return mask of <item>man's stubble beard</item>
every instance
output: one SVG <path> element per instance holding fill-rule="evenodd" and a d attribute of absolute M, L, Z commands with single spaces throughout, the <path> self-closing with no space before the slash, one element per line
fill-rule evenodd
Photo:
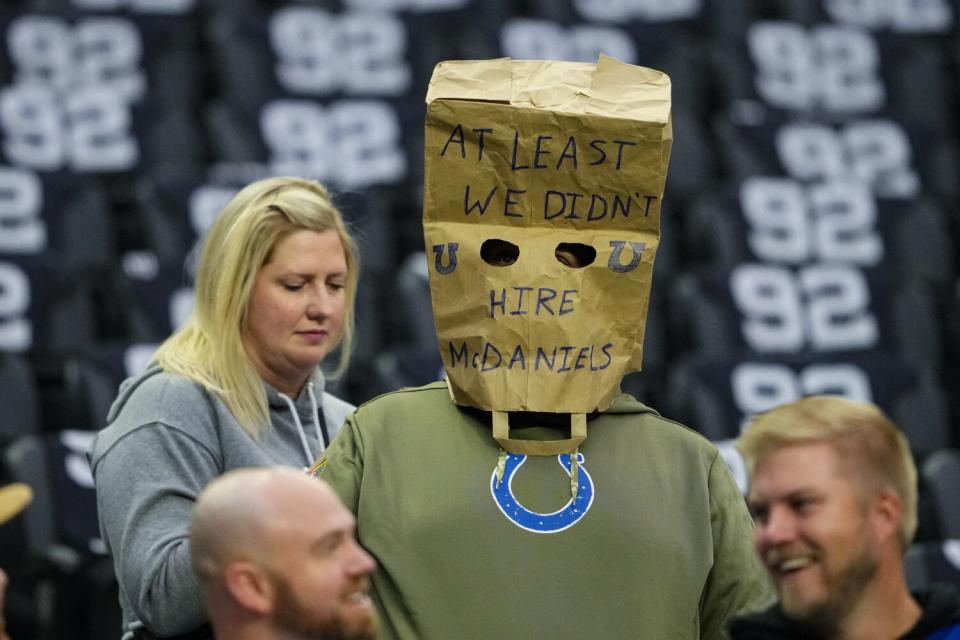
<path fill-rule="evenodd" d="M 277 628 L 304 640 L 377 640 L 379 627 L 375 613 L 371 612 L 367 623 L 352 630 L 347 628 L 346 623 L 336 610 L 330 618 L 318 620 L 315 611 L 301 603 L 287 580 L 281 576 L 273 576 L 276 593 L 276 600 L 273 615 L 273 621 Z"/>
<path fill-rule="evenodd" d="M 781 604 L 787 616 L 802 623 L 812 633 L 821 638 L 832 638 L 837 636 L 841 623 L 857 603 L 878 571 L 878 561 L 868 544 L 864 543 L 859 555 L 837 575 L 826 577 L 829 581 L 823 600 L 809 605 L 791 610 Z"/>

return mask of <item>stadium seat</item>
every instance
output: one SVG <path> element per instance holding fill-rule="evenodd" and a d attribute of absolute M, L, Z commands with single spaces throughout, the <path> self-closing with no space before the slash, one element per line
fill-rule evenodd
<path fill-rule="evenodd" d="M 214 159 L 218 161 L 267 163 L 271 172 L 317 177 L 339 191 L 400 183 L 409 175 L 405 144 L 406 128 L 402 111 L 408 107 L 413 73 L 406 57 L 408 38 L 402 18 L 387 12 L 330 12 L 325 7 L 289 4 L 246 15 L 227 14 L 213 18 L 210 39 L 218 45 L 214 74 L 222 83 L 205 111 Z"/>
<path fill-rule="evenodd" d="M 908 586 L 912 590 L 923 590 L 934 584 L 950 584 L 960 590 L 960 538 L 941 541 L 928 542 L 911 545 L 907 550 L 904 559 L 904 571 Z"/>
<path fill-rule="evenodd" d="M 957 498 L 960 493 L 960 449 L 948 449 L 944 448 L 933 453 L 926 459 L 921 467 L 921 472 L 927 492 L 936 507 L 940 525 L 940 531 L 943 538 L 960 538 L 960 511 L 957 507 Z"/>
<path fill-rule="evenodd" d="M 200 17 L 200 2 L 196 0 L 161 0 L 154 2 L 149 1 L 128 3 L 128 15 L 132 16 L 144 41 L 142 59 L 142 65 L 149 80 L 146 100 L 165 109 L 177 109 L 195 111 L 207 95 L 206 83 L 209 77 L 209 56 L 202 40 L 202 27 L 205 23 Z M 104 0 L 69 0 L 75 4 L 83 2 L 104 4 Z"/>
<path fill-rule="evenodd" d="M 749 25 L 762 19 L 767 19 L 780 16 L 772 12 L 772 3 L 767 0 L 728 0 L 722 3 L 712 2 L 704 2 L 704 12 L 706 28 L 712 40 L 732 41 L 742 38 Z"/>
<path fill-rule="evenodd" d="M 39 394 L 31 365 L 27 359 L 19 355 L 0 352 L 0 426 L 0 443 L 7 443 L 21 435 L 36 433 L 40 430 L 41 422 Z"/>
<path fill-rule="evenodd" d="M 248 12 L 240 11 L 233 3 L 219 2 L 207 22 L 205 35 L 210 47 L 210 61 L 212 76 L 216 82 L 216 92 L 228 103 L 234 105 L 253 105 L 264 101 L 269 91 L 274 85 L 268 52 L 250 34 L 251 29 L 256 34 L 257 28 L 248 26 L 252 22 L 267 23 L 266 9 L 261 3 L 249 2 Z"/>
<path fill-rule="evenodd" d="M 845 358 L 826 356 L 752 358 L 744 355 L 713 358 L 694 354 L 675 362 L 670 366 L 665 413 L 697 430 L 713 441 L 721 441 L 737 437 L 745 423 L 752 415 L 812 394 L 832 394 L 878 403 L 905 432 L 918 459 L 950 445 L 950 429 L 943 390 L 934 374 L 927 370 L 917 370 L 893 354 L 869 353 Z"/>
<path fill-rule="evenodd" d="M 29 558 L 31 570 L 27 576 L 39 596 L 35 604 L 35 639 L 70 638 L 94 640 L 119 634 L 120 620 L 116 581 L 98 529 L 95 493 L 86 455 L 93 433 L 89 432 L 64 431 L 56 434 L 23 436 L 3 451 L 4 464 L 13 479 L 31 485 L 35 498 L 23 514 L 22 552 Z"/>
<path fill-rule="evenodd" d="M 669 338 L 670 326 L 664 311 L 668 282 L 666 278 L 658 280 L 657 270 L 660 258 L 658 253 L 654 279 L 655 283 L 651 292 L 648 309 L 644 339 L 643 363 L 640 371 L 628 373 L 621 382 L 621 390 L 633 396 L 642 402 L 658 410 L 665 409 L 666 404 L 665 389 L 665 378 L 673 355 L 670 350 L 672 345 Z"/>
<path fill-rule="evenodd" d="M 28 168 L 2 165 L 0 169 L 0 227 L 4 228 L 0 240 L 0 259 L 5 256 L 44 256 L 50 261 L 72 270 L 103 272 L 112 265 L 118 254 L 110 201 L 102 185 L 96 179 L 64 174 L 42 174 Z"/>
<path fill-rule="evenodd" d="M 728 269 L 740 263 L 756 261 L 768 263 L 797 265 L 813 262 L 843 263 L 895 272 L 898 279 L 925 283 L 942 296 L 955 281 L 954 248 L 947 217 L 934 202 L 926 198 L 896 199 L 876 198 L 863 182 L 847 179 L 835 179 L 808 184 L 791 178 L 754 176 L 737 183 L 729 183 L 720 190 L 702 195 L 686 216 L 684 244 L 701 263 L 720 269 Z"/>
<path fill-rule="evenodd" d="M 828 22 L 861 27 L 874 33 L 905 38 L 910 38 L 949 35 L 955 30 L 956 18 L 951 0 L 937 0 L 922 3 L 878 2 L 865 2 L 859 0 L 774 0 L 769 4 L 776 5 L 778 14 L 784 19 L 810 24 Z"/>
<path fill-rule="evenodd" d="M 383 311 L 395 302 L 395 294 L 384 286 L 389 280 L 388 275 L 372 270 L 361 271 L 355 304 L 355 335 L 348 373 L 349 384 L 359 387 L 363 386 L 363 376 L 368 374 L 375 360 L 387 345 L 387 325 L 391 323 L 391 317 Z M 324 366 L 326 370 L 331 370 L 339 355 L 335 353 L 327 356 Z M 363 400 L 369 399 L 370 395 L 364 395 Z M 358 401 L 360 396 L 355 396 Z"/>
<path fill-rule="evenodd" d="M 4 299 L 4 312 L 0 317 L 0 350 L 35 355 L 58 355 L 92 341 L 98 333 L 98 318 L 91 283 L 83 274 L 73 273 L 45 256 L 4 257 L 0 258 L 0 294 Z"/>
<path fill-rule="evenodd" d="M 126 378 L 143 371 L 156 346 L 150 343 L 131 344 L 119 343 L 93 345 L 66 358 L 63 365 L 63 423 L 80 430 L 98 430 L 106 426 L 109 408 L 117 396 L 120 383 Z"/>
<path fill-rule="evenodd" d="M 890 108 L 895 117 L 906 123 L 921 123 L 935 131 L 956 133 L 958 123 L 955 118 L 956 104 L 952 82 L 954 76 L 944 49 L 938 42 L 901 39 L 889 39 L 884 40 L 882 49 L 884 78 L 890 97 Z"/>
<path fill-rule="evenodd" d="M 134 192 L 136 200 L 134 211 L 141 248 L 153 254 L 161 264 L 172 266 L 178 265 L 192 270 L 191 263 L 197 242 L 219 212 L 243 184 L 222 184 L 206 179 L 205 171 L 197 171 L 190 167 L 164 166 L 144 174 L 137 183 Z"/>
<path fill-rule="evenodd" d="M 415 345 L 419 347 L 436 347 L 437 343 L 436 332 L 434 324 L 428 277 L 428 257 L 422 251 L 407 255 L 402 262 L 396 274 L 393 285 L 395 292 L 391 328 L 393 332 L 390 338 L 395 342 Z"/>
<path fill-rule="evenodd" d="M 381 301 L 391 309 L 390 321 L 385 328 L 383 350 L 374 357 L 371 383 L 366 392 L 368 397 L 403 387 L 422 385 L 439 379 L 442 375 L 442 364 L 434 324 L 428 277 L 427 255 L 420 251 L 407 255 L 383 291 Z"/>
<path fill-rule="evenodd" d="M 140 159 L 140 172 L 148 172 L 152 167 L 177 166 L 184 168 L 189 167 L 199 174 L 212 157 L 201 117 L 197 114 L 198 108 L 172 107 L 163 107 L 160 103 L 149 105 L 138 112 L 138 138 L 141 144 Z"/>
<path fill-rule="evenodd" d="M 395 271 L 400 261 L 398 234 L 400 227 L 410 224 L 410 220 L 404 218 L 404 212 L 399 209 L 402 204 L 403 194 L 393 187 L 372 187 L 360 190 L 330 188 L 334 202 L 341 212 L 357 246 L 362 273 L 368 271 L 378 276 Z M 421 247 L 423 237 L 418 237 Z"/>
<path fill-rule="evenodd" d="M 737 448 L 733 439 L 714 442 L 734 478 L 741 492 L 745 497 L 749 489 L 749 475 L 744 457 Z"/>
<path fill-rule="evenodd" d="M 148 255 L 138 254 L 128 256 L 124 263 L 124 271 L 114 275 L 112 293 L 113 315 L 121 318 L 124 338 L 131 342 L 159 342 L 167 337 L 186 320 L 193 306 L 193 291 L 188 272 L 182 265 L 160 265 Z"/>
<path fill-rule="evenodd" d="M 670 313 L 676 343 L 705 354 L 730 354 L 745 350 L 758 355 L 780 355 L 861 353 L 878 349 L 897 353 L 915 367 L 940 369 L 943 363 L 943 326 L 930 291 L 920 283 L 899 281 L 896 274 L 886 273 L 883 267 L 860 269 L 842 264 L 814 263 L 797 268 L 760 263 L 742 263 L 727 272 L 711 271 L 688 272 L 677 278 L 671 291 Z"/>
<path fill-rule="evenodd" d="M 438 347 L 435 343 L 433 346 L 400 345 L 389 348 L 377 356 L 374 365 L 374 381 L 368 390 L 369 397 L 406 387 L 418 386 L 437 381 L 444 377 L 443 365 Z"/>
<path fill-rule="evenodd" d="M 622 389 L 711 437 L 736 475 L 739 463 L 731 442 L 745 417 L 762 407 L 818 391 L 873 398 L 908 432 L 920 463 L 940 464 L 942 448 L 960 446 L 960 274 L 955 254 L 960 236 L 959 3 L 955 0 L 173 0 L 10 0 L 0 3 L 0 341 L 0 440 L 38 433 L 44 455 L 60 455 L 46 432 L 100 428 L 120 380 L 140 368 L 190 310 L 194 249 L 203 230 L 231 194 L 254 179 L 277 174 L 312 175 L 330 187 L 357 240 L 361 269 L 352 367 L 329 388 L 355 404 L 394 387 L 425 383 L 442 376 L 423 257 L 424 97 L 437 62 L 502 57 L 594 60 L 600 51 L 671 75 L 674 136 L 641 372 L 626 375 Z M 31 583 L 26 591 L 12 590 L 7 606 L 14 638 L 115 638 L 117 623 L 97 632 L 77 617 L 75 630 L 45 617 L 40 628 L 21 623 L 38 611 Z M 920 559 L 924 581 L 958 554 L 942 542 L 935 491 L 924 490 L 920 543 L 937 543 L 907 557 Z M 20 517 L 0 529 L 0 566 L 17 565 L 24 523 Z M 93 563 L 90 581 L 109 584 L 110 564 Z M 88 601 L 88 611 L 114 613 L 115 597 L 105 608 Z"/>
<path fill-rule="evenodd" d="M 242 114 L 223 100 L 213 99 L 205 105 L 202 115 L 203 124 L 210 146 L 212 160 L 216 162 L 233 163 L 260 163 L 266 156 L 266 152 L 257 130 L 249 124 L 249 118 L 244 118 Z"/>
<path fill-rule="evenodd" d="M 924 189 L 941 198 L 946 198 L 957 189 L 947 181 L 947 171 L 956 165 L 957 142 L 925 122 L 907 122 L 886 116 L 852 118 L 839 123 L 792 119 L 775 110 L 757 105 L 754 109 L 731 109 L 718 115 L 712 120 L 723 171 L 738 181 L 755 176 L 783 176 L 806 182 L 830 179 L 857 179 L 866 183 L 878 198 L 909 199 L 921 197 Z"/>
<path fill-rule="evenodd" d="M 891 113 L 907 122 L 931 122 L 941 130 L 953 131 L 953 105 L 946 58 L 941 48 L 934 43 L 880 37 L 858 26 L 833 23 L 804 24 L 785 20 L 764 20 L 749 24 L 743 38 L 717 41 L 713 58 L 715 67 L 726 72 L 720 87 L 722 104 L 729 108 L 750 100 L 798 116 L 828 120 Z"/>
<path fill-rule="evenodd" d="M 668 173 L 664 200 L 679 212 L 685 211 L 698 194 L 713 187 L 719 179 L 719 169 L 713 139 L 707 127 L 693 111 L 681 109 L 673 111 L 674 140 L 671 152 L 671 167 Z"/>

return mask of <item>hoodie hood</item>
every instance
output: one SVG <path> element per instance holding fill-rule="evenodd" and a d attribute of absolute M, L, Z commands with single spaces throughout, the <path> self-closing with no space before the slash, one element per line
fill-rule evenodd
<path fill-rule="evenodd" d="M 162 368 L 155 364 L 151 363 L 145 371 L 138 376 L 131 377 L 124 380 L 121 384 L 118 391 L 118 395 L 112 404 L 108 412 L 107 419 L 107 424 L 114 422 L 135 391 L 147 381 L 163 372 Z"/>
<path fill-rule="evenodd" d="M 99 432 L 90 454 L 92 464 L 96 465 L 101 457 L 120 440 L 141 427 L 159 424 L 202 440 L 216 434 L 215 449 L 225 450 L 235 444 L 239 451 L 252 444 L 259 448 L 276 452 L 281 463 L 309 466 L 322 452 L 339 430 L 353 406 L 325 392 L 325 380 L 322 372 L 317 368 L 297 398 L 289 398 L 264 382 L 271 426 L 258 438 L 250 438 L 220 398 L 185 376 L 169 374 L 153 363 L 146 371 L 123 382 L 108 415 L 107 427 Z"/>
<path fill-rule="evenodd" d="M 153 363 L 139 376 L 128 378 L 122 382 L 119 388 L 118 395 L 111 406 L 107 418 L 107 424 L 112 423 L 117 417 L 137 389 L 153 377 L 164 372 L 159 365 Z M 263 385 L 267 395 L 267 402 L 271 413 L 278 409 L 286 411 L 289 407 L 281 392 L 280 392 L 264 381 Z M 306 384 L 297 398 L 293 399 L 300 419 L 305 421 L 310 420 L 310 413 L 312 409 Z M 325 392 L 325 378 L 322 371 L 318 367 L 308 380 L 308 384 L 312 383 L 315 393 L 319 399 Z"/>

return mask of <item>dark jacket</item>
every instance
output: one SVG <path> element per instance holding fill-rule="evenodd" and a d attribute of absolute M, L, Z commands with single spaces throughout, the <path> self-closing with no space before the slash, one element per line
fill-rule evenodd
<path fill-rule="evenodd" d="M 911 594 L 924 610 L 922 616 L 915 626 L 904 635 L 899 640 L 949 640 L 960 639 L 960 595 L 951 587 L 937 585 L 928 590 Z M 809 640 L 824 636 L 814 630 L 786 617 L 778 604 L 762 612 L 735 617 L 729 622 L 730 640 L 756 640 L 773 639 L 784 640 L 799 639 Z"/>

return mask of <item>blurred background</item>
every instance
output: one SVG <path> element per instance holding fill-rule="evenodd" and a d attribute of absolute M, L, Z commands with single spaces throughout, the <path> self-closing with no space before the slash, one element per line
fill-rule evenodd
<path fill-rule="evenodd" d="M 119 638 L 115 580 L 97 530 L 92 481 L 84 454 L 123 378 L 142 369 L 156 346 L 190 313 L 193 247 L 221 206 L 245 183 L 270 174 L 316 177 L 330 186 L 359 239 L 363 269 L 358 305 L 358 340 L 351 370 L 334 391 L 357 404 L 387 390 L 437 379 L 441 367 L 431 318 L 421 226 L 424 96 L 432 68 L 441 60 L 503 57 L 595 61 L 599 53 L 666 72 L 672 77 L 674 140 L 645 346 L 644 371 L 626 377 L 623 390 L 717 442 L 743 486 L 743 467 L 730 442 L 749 415 L 808 394 L 833 393 L 876 402 L 908 433 L 921 471 L 920 530 L 906 561 L 911 584 L 960 579 L 960 295 L 956 247 L 960 230 L 960 139 L 957 134 L 960 78 L 960 3 L 955 0 L 339 0 L 306 2 L 257 0 L 2 0 L 0 18 L 0 478 L 31 483 L 37 498 L 24 514 L 0 528 L 0 563 L 13 577 L 6 610 L 13 638 Z"/>

